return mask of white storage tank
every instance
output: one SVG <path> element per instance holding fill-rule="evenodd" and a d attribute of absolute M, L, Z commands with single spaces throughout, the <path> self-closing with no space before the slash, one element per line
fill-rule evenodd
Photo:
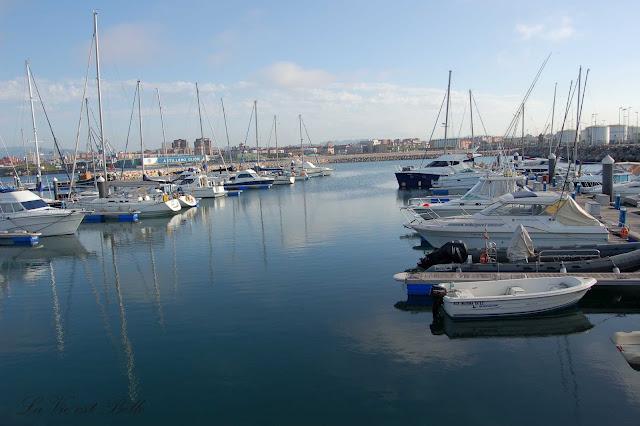
<path fill-rule="evenodd" d="M 608 145 L 610 142 L 610 130 L 609 126 L 591 126 L 584 129 L 582 139 L 589 145 Z"/>

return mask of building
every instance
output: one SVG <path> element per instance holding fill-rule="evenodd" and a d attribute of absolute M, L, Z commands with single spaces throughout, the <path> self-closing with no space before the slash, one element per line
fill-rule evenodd
<path fill-rule="evenodd" d="M 435 149 L 469 149 L 472 145 L 472 141 L 469 139 L 451 138 L 446 139 L 436 139 L 430 141 L 430 148 Z"/>
<path fill-rule="evenodd" d="M 610 141 L 610 126 L 590 126 L 581 131 L 581 140 L 588 145 L 609 145 Z"/>
<path fill-rule="evenodd" d="M 610 138 L 610 144 L 621 144 L 626 142 L 628 138 L 628 126 L 620 124 L 619 124 L 609 126 Z"/>
<path fill-rule="evenodd" d="M 189 153 L 189 148 L 188 143 L 186 139 L 177 139 L 172 142 L 171 147 L 172 152 L 178 154 L 185 154 Z"/>
<path fill-rule="evenodd" d="M 194 145 L 194 153 L 197 154 L 202 155 L 211 153 L 211 142 L 209 138 L 199 138 L 195 140 Z"/>

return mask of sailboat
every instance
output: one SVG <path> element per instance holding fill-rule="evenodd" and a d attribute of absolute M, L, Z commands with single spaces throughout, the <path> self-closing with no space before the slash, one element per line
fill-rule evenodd
<path fill-rule="evenodd" d="M 280 167 L 272 171 L 272 175 L 274 176 L 274 185 L 290 185 L 294 184 L 296 179 L 295 174 Z M 277 118 L 274 114 L 274 121 L 273 123 L 275 140 L 276 160 L 276 164 L 280 163 L 279 162 L 278 145 L 277 122 Z"/>
<path fill-rule="evenodd" d="M 113 193 L 109 194 L 107 189 L 106 193 L 97 195 L 93 194 L 81 196 L 74 200 L 69 200 L 66 204 L 85 208 L 94 211 L 97 216 L 103 213 L 138 213 L 140 217 L 158 216 L 178 213 L 181 209 L 180 202 L 159 191 L 151 194 L 133 194 L 129 192 Z M 106 145 L 104 131 L 104 123 L 102 109 L 102 101 L 100 69 L 99 40 L 98 36 L 97 11 L 93 13 L 94 26 L 94 37 L 96 60 L 96 73 L 99 114 L 100 138 L 102 154 L 103 172 L 105 177 L 107 176 Z M 139 126 L 143 177 L 145 173 L 144 164 L 144 148 L 140 107 L 140 81 L 137 85 Z"/>
<path fill-rule="evenodd" d="M 330 176 L 334 170 L 328 167 L 318 166 L 310 162 L 305 160 L 304 151 L 304 139 L 302 131 L 303 123 L 302 116 L 303 115 L 299 114 L 299 131 L 300 139 L 301 155 L 301 159 L 292 163 L 292 168 L 302 176 L 315 177 L 326 176 Z M 305 130 L 306 132 L 306 125 Z"/>

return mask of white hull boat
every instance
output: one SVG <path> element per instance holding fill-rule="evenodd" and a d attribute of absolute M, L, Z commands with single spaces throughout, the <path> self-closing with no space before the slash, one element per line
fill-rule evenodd
<path fill-rule="evenodd" d="M 328 167 L 317 166 L 309 161 L 305 161 L 304 163 L 300 164 L 298 163 L 295 168 L 295 172 L 302 175 L 306 173 L 309 178 L 313 177 L 330 176 L 334 170 Z"/>
<path fill-rule="evenodd" d="M 125 196 L 111 196 L 104 198 L 95 197 L 89 198 L 81 198 L 69 205 L 81 207 L 87 210 L 93 210 L 94 214 L 107 213 L 132 213 L 137 212 L 140 218 L 160 216 L 176 214 L 182 209 L 179 201 L 164 194 L 161 199 L 155 199 L 148 196 L 134 198 Z"/>
<path fill-rule="evenodd" d="M 0 231 L 14 232 L 23 231 L 31 233 L 38 233 L 43 237 L 75 234 L 87 211 L 82 210 L 53 208 L 48 206 L 38 195 L 26 190 L 1 190 L 0 195 Z"/>
<path fill-rule="evenodd" d="M 596 282 L 595 278 L 566 276 L 551 278 L 530 278 L 507 280 L 465 282 L 444 284 L 446 294 L 443 299 L 443 308 L 448 315 L 455 319 L 508 316 L 534 315 L 562 309 L 576 304 Z"/>
<path fill-rule="evenodd" d="M 174 182 L 179 192 L 188 193 L 197 198 L 215 198 L 225 196 L 226 192 L 223 184 L 203 174 L 183 172 L 180 179 Z"/>
<path fill-rule="evenodd" d="M 519 225 L 523 225 L 537 248 L 555 248 L 573 244 L 578 245 L 603 244 L 608 242 L 609 233 L 606 227 L 580 207 L 571 197 L 563 196 L 561 200 L 559 194 L 550 192 L 519 192 L 499 197 L 498 201 L 481 211 L 470 216 L 458 216 L 429 220 L 416 220 L 406 225 L 419 233 L 421 237 L 434 247 L 440 247 L 449 241 L 462 240 L 470 249 L 484 249 L 489 242 L 494 242 L 497 248 L 506 248 Z"/>
<path fill-rule="evenodd" d="M 295 176 L 281 175 L 274 175 L 274 180 L 273 185 L 291 185 L 295 183 L 296 178 Z"/>
<path fill-rule="evenodd" d="M 239 172 L 234 176 L 231 176 L 228 181 L 224 183 L 224 188 L 228 190 L 264 189 L 270 188 L 274 183 L 274 177 L 266 177 L 258 175 L 253 169 L 246 169 L 246 170 Z"/>

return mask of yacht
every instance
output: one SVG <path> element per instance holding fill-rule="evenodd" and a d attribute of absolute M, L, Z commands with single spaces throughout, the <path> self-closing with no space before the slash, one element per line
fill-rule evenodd
<path fill-rule="evenodd" d="M 238 190 L 266 188 L 270 188 L 274 183 L 274 178 L 261 176 L 256 173 L 253 169 L 248 169 L 238 172 L 235 176 L 231 176 L 228 181 L 224 183 L 224 188 L 227 190 Z"/>
<path fill-rule="evenodd" d="M 103 213 L 132 213 L 137 212 L 140 218 L 170 215 L 177 213 L 181 210 L 181 204 L 179 200 L 159 191 L 155 193 L 137 195 L 127 192 L 116 194 L 111 194 L 106 197 L 101 198 L 93 193 L 89 193 L 83 196 L 79 196 L 76 200 L 70 200 L 65 202 L 65 206 L 74 206 L 94 211 L 96 215 Z"/>
<path fill-rule="evenodd" d="M 205 173 L 193 172 L 184 172 L 179 175 L 179 178 L 172 182 L 178 187 L 178 192 L 188 193 L 197 198 L 215 198 L 225 196 L 226 192 L 223 184 L 209 178 Z"/>
<path fill-rule="evenodd" d="M 333 169 L 328 167 L 318 166 L 308 161 L 304 161 L 302 162 L 298 161 L 295 165 L 295 172 L 301 174 L 306 173 L 307 176 L 310 177 L 331 176 Z"/>
<path fill-rule="evenodd" d="M 486 171 L 478 170 L 471 168 L 466 168 L 452 175 L 440 177 L 437 181 L 432 184 L 431 191 L 432 195 L 457 195 L 464 194 L 478 182 L 482 176 L 486 175 Z"/>
<path fill-rule="evenodd" d="M 549 160 L 545 158 L 531 158 L 521 159 L 517 152 L 514 157 L 514 162 L 515 170 L 520 173 L 524 175 L 541 175 L 548 174 L 549 170 Z"/>
<path fill-rule="evenodd" d="M 474 159 L 481 155 L 473 153 L 465 154 L 445 154 L 431 160 L 424 166 L 419 167 L 407 166 L 403 167 L 398 171 L 395 174 L 400 189 L 431 189 L 434 183 L 442 177 L 454 175 L 468 169 L 474 165 Z"/>
<path fill-rule="evenodd" d="M 87 212 L 83 210 L 54 208 L 49 206 L 43 199 L 31 191 L 6 188 L 0 188 L 0 231 L 25 231 L 33 233 L 40 233 L 42 237 L 74 234 L 82 221 Z"/>
<path fill-rule="evenodd" d="M 608 241 L 609 232 L 605 226 L 579 206 L 571 197 L 552 192 L 528 192 L 523 191 L 502 195 L 497 201 L 481 211 L 470 216 L 457 216 L 441 219 L 412 221 L 408 226 L 416 231 L 433 247 L 440 247 L 451 240 L 462 240 L 469 248 L 478 249 L 486 248 L 489 243 L 495 243 L 496 248 L 506 248 L 509 244 L 514 232 L 520 224 L 524 226 L 536 246 L 540 248 L 554 248 L 570 245 L 581 245 L 602 244 Z"/>
<path fill-rule="evenodd" d="M 429 197 L 425 198 L 413 198 L 409 200 L 409 204 L 401 209 L 412 214 L 414 219 L 415 217 L 427 220 L 462 215 L 470 215 L 481 211 L 496 201 L 500 196 L 520 190 L 524 190 L 525 177 L 515 175 L 489 175 L 481 177 L 479 181 L 466 193 L 462 197 L 450 200 L 446 199 Z"/>

